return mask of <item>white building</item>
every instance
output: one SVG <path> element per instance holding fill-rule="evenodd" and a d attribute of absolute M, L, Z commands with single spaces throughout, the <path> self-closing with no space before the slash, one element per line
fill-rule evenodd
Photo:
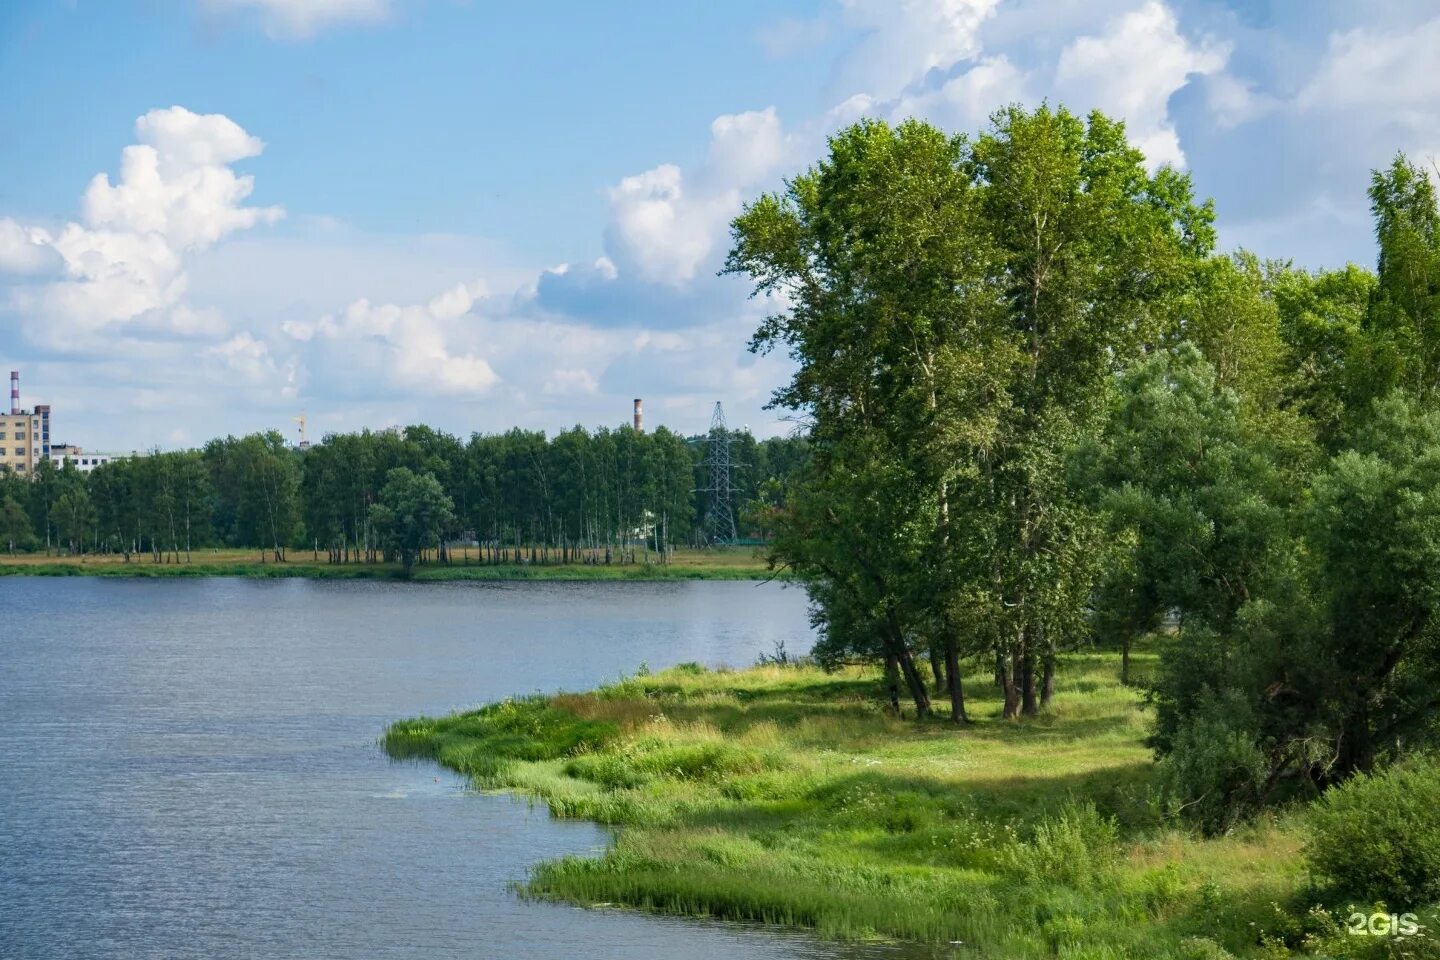
<path fill-rule="evenodd" d="M 70 444 L 53 444 L 50 448 L 49 456 L 58 466 L 63 467 L 66 462 L 73 464 L 76 469 L 83 473 L 88 472 L 103 464 L 122 458 L 127 455 L 109 453 L 87 452 L 78 446 Z"/>

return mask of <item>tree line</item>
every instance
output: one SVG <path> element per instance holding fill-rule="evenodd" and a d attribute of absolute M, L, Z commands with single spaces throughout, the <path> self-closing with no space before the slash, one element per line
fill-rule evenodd
<path fill-rule="evenodd" d="M 822 662 L 876 661 L 923 719 L 943 695 L 954 723 L 968 721 L 962 677 L 979 667 L 1003 691 L 1004 717 L 1035 716 L 1055 699 L 1060 652 L 1096 644 L 1118 649 L 1129 682 L 1132 643 L 1158 637 L 1159 667 L 1143 680 L 1157 709 L 1153 740 L 1175 807 L 1216 830 L 1264 804 L 1322 788 L 1434 742 L 1440 687 L 1440 271 L 1440 221 L 1432 179 L 1402 155 L 1374 175 L 1369 192 L 1379 250 L 1377 269 L 1314 270 L 1216 249 L 1213 203 L 1196 199 L 1190 176 L 1167 166 L 1151 171 L 1114 119 L 1016 107 L 1000 110 L 977 136 L 951 136 L 925 123 L 863 121 L 834 135 L 823 159 L 738 215 L 727 266 L 778 307 L 756 332 L 751 349 L 786 351 L 798 365 L 772 402 L 808 418 L 810 457 L 789 482 L 775 517 L 771 561 L 807 582 Z"/>
<path fill-rule="evenodd" d="M 86 473 L 44 460 L 31 478 L 0 474 L 0 541 L 7 550 L 145 555 L 155 562 L 189 562 L 195 549 L 218 546 L 255 548 L 263 559 L 283 560 L 291 549 L 314 551 L 333 563 L 449 561 L 452 546 L 463 543 L 467 558 L 492 562 L 666 562 L 677 545 L 704 545 L 703 521 L 709 508 L 708 472 L 702 467 L 709 435 L 686 438 L 664 427 L 652 431 L 572 428 L 549 438 L 542 432 L 515 429 L 503 434 L 476 434 L 466 440 L 422 425 L 399 430 L 333 434 L 306 450 L 293 449 L 278 431 L 214 439 L 200 449 L 162 452 L 111 461 Z M 768 517 L 780 503 L 781 479 L 798 468 L 808 454 L 802 438 L 755 439 L 748 431 L 732 431 L 733 491 L 742 536 L 763 538 Z"/>

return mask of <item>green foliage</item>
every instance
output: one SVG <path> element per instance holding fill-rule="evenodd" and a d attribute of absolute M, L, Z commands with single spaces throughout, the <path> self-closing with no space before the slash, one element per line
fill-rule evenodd
<path fill-rule="evenodd" d="M 774 404 L 802 410 L 812 419 L 810 468 L 789 492 L 786 509 L 775 516 L 774 562 L 793 568 L 810 587 L 826 658 L 872 657 L 895 664 L 921 717 L 928 711 L 928 693 L 912 658 L 929 651 L 935 664 L 982 652 L 1005 659 L 1010 712 L 1037 713 L 1059 649 L 1085 639 L 1082 609 L 1104 554 L 1095 513 L 1063 482 L 1063 460 L 1100 412 L 1110 375 L 1163 332 L 1168 313 L 1213 242 L 1210 206 L 1194 204 L 1189 179 L 1167 167 L 1151 176 L 1119 124 L 1097 113 L 1082 119 L 1062 109 L 1001 109 L 978 139 L 949 138 L 928 124 L 863 121 L 832 137 L 826 158 L 793 180 L 784 193 L 759 198 L 735 222 L 728 271 L 748 276 L 761 296 L 784 294 L 785 309 L 762 324 L 752 344 L 759 351 L 784 348 L 800 365 L 792 381 L 775 393 Z M 964 717 L 959 687 L 951 690 L 953 717 Z"/>
<path fill-rule="evenodd" d="M 1102 815 L 1091 801 L 1080 803 L 1069 801 L 1058 815 L 1045 817 L 1033 826 L 1030 839 L 1015 843 L 1005 854 L 1004 859 L 1007 867 L 1018 876 L 1035 883 L 1046 882 L 1085 890 L 1113 880 L 1120 856 L 1118 828 L 1114 818 Z"/>
<path fill-rule="evenodd" d="M 1310 425 L 1322 447 L 1332 453 L 1343 440 L 1343 429 L 1354 411 L 1364 413 L 1363 396 L 1374 387 L 1353 361 L 1364 350 L 1366 315 L 1377 282 L 1373 272 L 1352 264 L 1340 270 L 1309 272 L 1289 267 L 1270 265 L 1266 282 L 1268 297 L 1276 304 L 1285 351 L 1283 404 Z"/>
<path fill-rule="evenodd" d="M 1285 498 L 1278 471 L 1261 438 L 1250 435 L 1242 422 L 1238 395 L 1219 384 L 1216 370 L 1188 341 L 1171 351 L 1161 351 L 1126 371 L 1120 381 L 1109 423 L 1101 439 L 1080 458 L 1080 480 L 1097 492 L 1115 530 L 1134 532 L 1134 570 L 1123 571 L 1134 591 L 1148 599 L 1150 609 L 1132 616 L 1138 634 L 1156 627 L 1161 611 L 1183 609 L 1188 626 L 1197 622 L 1223 632 L 1230 629 L 1242 605 L 1282 563 L 1287 548 L 1283 509 Z"/>
<path fill-rule="evenodd" d="M 492 564 L 579 562 L 578 551 L 648 560 L 652 549 L 667 563 L 674 548 L 691 541 L 705 506 L 695 499 L 695 469 L 704 448 L 662 426 L 651 432 L 571 429 L 549 439 L 542 433 L 514 430 L 502 435 L 473 435 L 468 442 L 428 427 L 412 426 L 403 430 L 330 435 L 304 451 L 293 450 L 278 432 L 214 439 L 200 451 L 154 452 L 112 461 L 87 474 L 42 461 L 34 481 L 0 474 L 0 502 L 9 494 L 23 508 L 40 544 L 66 547 L 70 553 L 150 554 L 155 563 L 190 561 L 192 548 L 254 546 L 280 560 L 296 546 L 324 552 L 326 563 L 378 562 L 383 546 L 370 514 L 394 468 L 434 477 L 454 506 L 433 547 L 444 562 L 449 542 L 479 540 Z M 808 457 L 804 438 L 774 438 L 761 442 L 738 430 L 732 437 L 745 468 L 736 477 L 738 503 L 764 496 L 772 510 L 784 503 L 784 478 Z M 766 532 L 763 516 L 741 531 L 749 535 Z"/>
<path fill-rule="evenodd" d="M 13 494 L 7 493 L 0 503 L 0 539 L 12 555 L 17 549 L 25 550 L 29 548 L 34 538 L 29 519 L 23 507 Z"/>
<path fill-rule="evenodd" d="M 1398 395 L 1377 403 L 1369 423 L 1357 435 L 1354 447 L 1339 454 L 1316 480 L 1312 503 L 1303 518 L 1314 564 L 1313 576 L 1327 630 L 1301 648 L 1293 683 L 1305 695 L 1315 697 L 1334 734 L 1339 776 L 1370 769 L 1379 756 L 1424 737 L 1432 720 L 1440 671 L 1436 616 L 1440 611 L 1440 585 L 1433 574 L 1440 565 L 1440 412 Z"/>
<path fill-rule="evenodd" d="M 1365 398 L 1382 396 L 1398 386 L 1424 399 L 1433 395 L 1440 384 L 1440 251 L 1440 212 L 1433 183 L 1425 170 L 1413 164 L 1401 153 L 1387 170 L 1374 172 L 1369 193 L 1379 249 L 1377 283 L 1367 314 L 1367 339 L 1364 352 L 1354 360 L 1366 373 Z"/>
<path fill-rule="evenodd" d="M 1182 713 L 1159 767 L 1159 793 L 1169 814 L 1182 816 L 1210 834 L 1223 833 L 1259 810 L 1267 798 L 1272 764 L 1255 740 L 1255 722 L 1246 699 L 1233 691 L 1218 694 L 1207 688 L 1200 691 L 1198 703 Z"/>
<path fill-rule="evenodd" d="M 563 769 L 566 775 L 594 782 L 606 787 L 636 787 L 658 778 L 715 783 L 738 777 L 780 769 L 782 762 L 778 757 L 755 749 L 706 738 L 678 743 L 664 737 L 643 737 L 629 742 L 622 750 L 600 754 L 585 754 L 570 760 Z"/>
<path fill-rule="evenodd" d="M 377 504 L 370 508 L 370 520 L 377 532 L 380 543 L 387 553 L 399 558 L 406 577 L 411 575 L 416 559 L 422 550 L 440 546 L 442 533 L 453 523 L 453 504 L 433 474 L 417 475 L 407 468 L 399 467 L 390 472 Z"/>
<path fill-rule="evenodd" d="M 397 723 L 385 740 L 394 755 L 436 757 L 487 786 L 509 786 L 543 800 L 557 817 L 584 817 L 621 827 L 605 854 L 541 863 L 522 890 L 525 895 L 680 914 L 809 926 L 826 935 L 857 939 L 904 938 L 944 945 L 960 940 L 979 955 L 1024 958 L 1082 956 L 1153 960 L 1214 960 L 1251 955 L 1262 937 L 1289 936 L 1306 910 L 1296 831 L 1266 826 L 1212 841 L 1154 828 L 1138 800 L 1153 788 L 1137 695 L 1116 682 L 1113 656 L 1074 656 L 1063 666 L 1072 684 L 1060 710 L 1041 724 L 1004 721 L 1001 695 L 980 678 L 971 675 L 973 725 L 961 729 L 897 721 L 883 709 L 878 670 L 850 668 L 831 674 L 806 663 L 709 672 L 690 665 L 630 679 L 591 693 L 509 703 L 452 718 Z"/>
<path fill-rule="evenodd" d="M 583 720 L 540 699 L 505 700 L 471 712 L 439 718 L 418 718 L 393 724 L 387 729 L 381 744 L 390 756 L 397 759 L 428 758 L 486 783 L 496 779 L 509 762 L 552 760 L 601 746 L 615 736 L 619 729 L 611 722 Z"/>
<path fill-rule="evenodd" d="M 1325 794 L 1307 814 L 1306 856 L 1316 877 L 1339 893 L 1367 904 L 1383 904 L 1395 912 L 1417 912 L 1420 907 L 1440 900 L 1440 781 L 1440 766 L 1430 761 L 1400 765 L 1373 775 L 1361 775 Z"/>

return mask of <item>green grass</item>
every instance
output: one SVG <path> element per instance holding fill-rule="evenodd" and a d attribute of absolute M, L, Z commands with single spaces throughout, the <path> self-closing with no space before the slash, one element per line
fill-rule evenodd
<path fill-rule="evenodd" d="M 55 576 L 181 577 L 211 577 L 343 579 L 402 579 L 403 573 L 398 564 L 331 564 L 313 560 L 309 550 L 294 550 L 286 562 L 258 562 L 258 550 L 196 550 L 191 563 L 155 563 L 143 556 L 134 556 L 128 563 L 118 556 L 49 557 L 35 554 L 0 557 L 0 575 Z M 414 581 L 478 580 L 483 581 L 584 581 L 759 580 L 771 577 L 758 553 L 749 547 L 705 551 L 678 551 L 672 564 L 482 564 L 461 558 L 450 564 L 426 564 L 414 568 Z"/>
<path fill-rule="evenodd" d="M 587 819 L 620 827 L 610 850 L 599 858 L 567 858 L 538 866 L 522 890 L 530 896 L 591 904 L 620 904 L 665 913 L 800 925 L 835 938 L 963 942 L 983 957 L 1172 960 L 1291 956 L 1378 957 L 1391 945 L 1342 935 L 1334 907 L 1319 910 L 1301 857 L 1302 813 L 1284 813 L 1221 838 L 1203 839 L 1163 821 L 1152 798 L 1153 766 L 1142 741 L 1149 720 L 1140 695 L 1118 683 L 1115 657 L 1077 654 L 1063 664 L 1054 713 L 1024 722 L 1002 721 L 997 694 L 982 675 L 968 678 L 976 724 L 959 730 L 941 721 L 919 724 L 887 715 L 875 674 L 858 668 L 830 675 L 810 666 L 764 666 L 731 673 L 684 666 L 585 693 L 509 701 L 464 714 L 396 722 L 384 736 L 393 757 L 431 759 L 471 776 L 478 787 L 520 790 L 546 803 L 555 816 Z M 1434 941 L 1411 939 L 1405 949 L 1434 950 Z"/>

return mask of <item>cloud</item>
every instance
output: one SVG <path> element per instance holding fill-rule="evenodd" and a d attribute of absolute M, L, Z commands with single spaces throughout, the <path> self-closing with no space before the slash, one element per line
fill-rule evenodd
<path fill-rule="evenodd" d="M 711 139 L 705 164 L 688 179 L 677 165 L 667 163 L 622 180 L 609 191 L 610 217 L 604 237 L 609 259 L 620 272 L 634 271 L 645 282 L 681 286 L 692 280 L 712 254 L 717 236 L 740 208 L 748 190 L 772 175 L 786 156 L 786 142 L 776 111 L 772 106 L 764 110 L 719 116 L 711 123 Z"/>
<path fill-rule="evenodd" d="M 1111 22 L 1103 34 L 1079 37 L 1063 49 L 1056 69 L 1055 86 L 1068 106 L 1080 110 L 1096 107 L 1125 120 L 1132 144 L 1144 152 L 1151 166 L 1185 164 L 1179 138 L 1168 114 L 1169 99 L 1194 76 L 1217 73 L 1223 69 L 1229 55 L 1229 46 L 1206 39 L 1194 46 L 1180 34 L 1175 14 L 1158 0 L 1153 0 Z"/>
<path fill-rule="evenodd" d="M 40 274 L 54 272 L 61 268 L 63 261 L 52 245 L 53 241 L 49 233 L 41 228 L 24 226 L 9 218 L 0 218 L 0 273 L 25 274 Z"/>
<path fill-rule="evenodd" d="M 266 343 L 248 332 L 243 331 L 220 343 L 205 349 L 202 354 L 207 359 L 217 361 L 227 375 L 239 378 L 249 384 L 271 384 L 280 376 L 281 372 Z M 295 395 L 294 383 L 295 372 L 292 366 L 283 373 L 287 384 L 285 394 L 291 398 Z"/>
<path fill-rule="evenodd" d="M 201 0 L 207 7 L 217 10 L 231 10 L 254 11 L 259 14 L 261 25 L 268 35 L 279 38 L 307 38 L 324 28 L 336 24 L 378 22 L 388 17 L 391 11 L 391 0 Z"/>
<path fill-rule="evenodd" d="M 107 345 L 94 339 L 100 332 L 188 336 L 223 333 L 223 323 L 213 311 L 203 315 L 182 302 L 187 290 L 186 256 L 205 250 L 229 234 L 281 219 L 282 208 L 243 206 L 253 189 L 253 178 L 236 174 L 228 165 L 260 154 L 264 144 L 222 114 L 198 115 L 179 106 L 147 112 L 135 123 L 136 144 L 124 148 L 119 179 L 113 183 L 105 172 L 94 176 L 82 200 L 82 222 L 67 223 L 55 236 L 40 228 L 22 228 L 10 220 L 0 224 L 0 254 L 8 261 L 19 261 L 11 249 L 20 233 L 43 252 L 29 251 L 29 265 L 43 265 L 45 256 L 56 257 L 64 265 L 60 279 L 16 288 L 10 298 L 32 340 L 56 350 L 84 350 Z"/>
<path fill-rule="evenodd" d="M 1434 69 L 1435 54 L 1440 48 L 1440 16 L 1407 29 L 1390 31 L 1362 28 L 1332 34 L 1321 67 L 1296 97 L 1296 105 L 1303 110 L 1358 114 L 1377 122 L 1402 128 L 1411 133 L 1440 144 L 1440 73 Z"/>
<path fill-rule="evenodd" d="M 957 63 L 977 57 L 981 51 L 979 29 L 996 11 L 1000 0 L 841 0 L 842 18 L 847 25 L 863 33 L 860 41 L 842 59 L 837 70 L 840 97 L 864 94 L 884 101 L 899 97 L 909 86 L 933 70 L 947 71 Z"/>
<path fill-rule="evenodd" d="M 1235 30 L 1232 66 L 1225 74 L 1205 78 L 1207 115 L 1191 109 L 1190 122 L 1197 134 L 1186 148 L 1200 187 L 1216 194 L 1221 240 L 1228 245 L 1244 245 L 1265 256 L 1291 258 L 1309 267 L 1341 265 L 1347 261 L 1373 264 L 1374 246 L 1366 194 L 1371 169 L 1386 166 L 1399 149 L 1423 163 L 1440 151 L 1440 76 L 1428 68 L 1440 39 L 1440 15 L 1423 5 L 1389 4 L 1365 6 L 1335 5 L 1267 18 L 1263 29 Z M 1244 87 L 1236 111 L 1222 94 L 1219 104 L 1211 87 L 1218 81 Z"/>
<path fill-rule="evenodd" d="M 969 131 L 983 126 L 991 113 L 1000 106 L 1028 99 L 1029 77 L 1004 55 L 983 58 L 972 67 L 947 79 L 938 86 L 903 97 L 885 111 L 893 120 L 913 117 L 927 120 L 953 130 Z"/>
<path fill-rule="evenodd" d="M 553 396 L 582 395 L 594 395 L 598 390 L 598 384 L 593 374 L 586 369 L 558 369 L 551 372 L 544 382 L 542 388 L 543 393 Z"/>
<path fill-rule="evenodd" d="M 393 387 L 409 393 L 466 396 L 484 395 L 500 380 L 488 362 L 475 352 L 456 349 L 453 341 L 462 334 L 460 323 L 470 312 L 478 297 L 486 295 L 483 283 L 459 284 L 436 295 L 426 303 L 413 305 L 375 304 L 364 298 L 352 302 L 340 315 L 325 315 L 314 323 L 288 322 L 282 328 L 295 342 L 333 345 L 338 355 L 331 361 L 349 369 L 350 375 L 379 376 Z"/>
<path fill-rule="evenodd" d="M 1426 69 L 1440 43 L 1440 20 L 1432 9 L 1396 2 L 1377 10 L 1332 0 L 1297 6 L 1167 0 L 825 0 L 811 18 L 773 23 L 757 37 L 772 55 L 813 59 L 824 90 L 787 91 L 787 103 L 818 97 L 813 109 L 792 113 L 741 101 L 700 130 L 692 153 L 659 154 L 600 185 L 609 204 L 603 233 L 542 253 L 548 268 L 484 237 L 368 235 L 323 217 L 301 217 L 268 231 L 284 211 L 253 199 L 255 184 L 241 171 L 266 145 L 227 117 L 171 108 L 142 117 L 117 169 L 93 178 L 70 224 L 0 218 L 0 261 L 20 323 L 0 323 L 0 344 L 28 337 L 27 381 L 57 385 L 52 397 L 102 423 L 115 406 L 136 412 L 122 427 L 139 437 L 168 435 L 179 410 L 192 436 L 279 424 L 303 401 L 318 430 L 424 420 L 454 431 L 625 421 L 631 397 L 644 396 L 652 420 L 702 431 L 714 400 L 764 433 L 781 429 L 759 408 L 790 368 L 785 356 L 753 357 L 743 349 L 768 304 L 747 300 L 744 280 L 715 276 L 728 246 L 727 224 L 743 204 L 825 154 L 825 136 L 863 116 L 926 119 L 952 132 L 975 132 L 994 109 L 1010 102 L 1100 109 L 1121 118 L 1152 164 L 1183 163 L 1194 172 L 1197 192 L 1217 197 L 1222 239 L 1311 265 L 1372 257 L 1364 192 L 1367 171 L 1403 148 L 1422 161 L 1440 147 L 1440 75 Z M 392 0 L 199 0 L 259 23 L 275 37 L 305 37 L 339 24 L 380 20 L 402 8 Z"/>

